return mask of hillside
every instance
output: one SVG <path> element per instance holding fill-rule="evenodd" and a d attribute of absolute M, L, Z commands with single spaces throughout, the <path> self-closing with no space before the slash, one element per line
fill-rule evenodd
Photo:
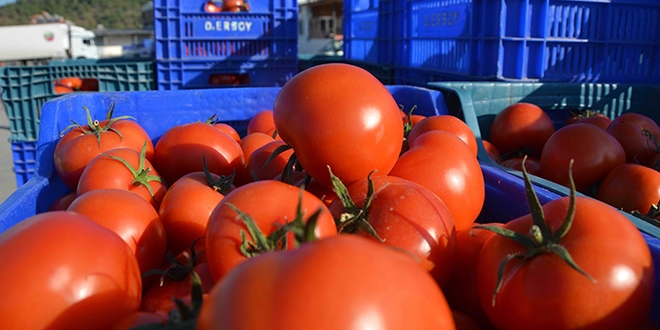
<path fill-rule="evenodd" d="M 80 26 L 90 29 L 96 29 L 97 24 L 102 24 L 106 28 L 114 29 L 135 28 L 142 28 L 140 8 L 146 3 L 146 0 L 17 0 L 17 4 L 12 4 L 0 7 L 0 26 L 6 25 L 29 24 L 31 16 L 46 11 L 52 15 L 60 15 L 65 19 L 71 21 Z"/>

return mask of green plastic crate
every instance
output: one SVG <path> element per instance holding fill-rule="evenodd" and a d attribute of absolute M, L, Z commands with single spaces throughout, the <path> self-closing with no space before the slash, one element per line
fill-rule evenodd
<path fill-rule="evenodd" d="M 538 105 L 545 110 L 557 128 L 563 126 L 564 121 L 572 115 L 571 111 L 589 109 L 599 111 L 613 119 L 627 112 L 641 113 L 660 123 L 660 84 L 615 84 L 593 83 L 532 83 L 518 82 L 514 83 L 502 82 L 430 82 L 428 87 L 442 91 L 445 97 L 450 113 L 461 110 L 467 123 L 477 138 L 479 150 L 478 158 L 482 163 L 497 167 L 522 178 L 521 172 L 504 167 L 494 162 L 488 155 L 482 143 L 482 139 L 489 140 L 490 127 L 496 115 L 508 106 L 518 102 L 526 102 Z M 568 196 L 570 192 L 568 188 L 536 176 L 531 176 L 533 183 L 563 196 Z M 660 238 L 660 229 L 628 213 L 623 212 L 640 230 L 656 237 Z"/>
<path fill-rule="evenodd" d="M 14 142 L 23 141 L 37 141 L 41 108 L 44 103 L 61 95 L 54 92 L 53 81 L 65 77 L 96 78 L 99 84 L 99 91 L 141 91 L 154 89 L 153 60 L 112 60 L 108 59 L 94 60 L 82 59 L 80 60 L 69 60 L 51 61 L 49 65 L 33 66 L 18 66 L 0 67 L 0 86 L 2 90 L 2 100 L 5 104 L 10 126 L 10 141 Z"/>
<path fill-rule="evenodd" d="M 394 84 L 394 71 L 390 66 L 384 65 L 379 65 L 371 62 L 348 59 L 344 58 L 341 56 L 326 55 L 306 54 L 298 54 L 298 70 L 299 72 L 311 67 L 322 64 L 333 63 L 340 63 L 351 64 L 362 68 L 368 71 L 377 78 L 385 85 L 390 85 Z"/>

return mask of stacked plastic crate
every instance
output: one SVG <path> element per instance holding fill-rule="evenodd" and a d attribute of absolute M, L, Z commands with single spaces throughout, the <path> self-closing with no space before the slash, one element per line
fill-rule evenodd
<path fill-rule="evenodd" d="M 4 67 L 0 67 L 0 86 L 2 90 L 2 99 L 4 103 L 9 121 L 10 131 L 9 143 L 11 144 L 13 163 L 17 186 L 21 186 L 34 174 L 37 150 L 37 142 L 40 122 L 41 110 L 44 103 L 64 94 L 58 94 L 55 83 L 61 78 L 70 77 L 86 78 L 94 81 L 94 90 L 103 91 L 139 91 L 150 90 L 154 89 L 153 61 L 147 60 L 119 60 L 115 59 L 87 60 L 65 60 L 51 61 L 49 65 Z"/>
<path fill-rule="evenodd" d="M 252 87 L 281 86 L 297 72 L 297 16 L 298 8 L 296 0 L 280 0 L 250 1 L 238 11 L 223 11 L 221 1 L 216 2 L 204 0 L 185 1 L 171 0 L 155 0 L 154 7 L 155 56 L 158 90 L 172 90 L 229 87 L 235 86 Z"/>

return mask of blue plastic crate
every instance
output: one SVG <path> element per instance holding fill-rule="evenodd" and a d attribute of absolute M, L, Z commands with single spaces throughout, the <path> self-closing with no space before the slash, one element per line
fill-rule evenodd
<path fill-rule="evenodd" d="M 438 82 L 429 84 L 429 88 L 434 88 L 443 92 L 450 112 L 460 110 L 464 115 L 466 123 L 470 126 L 478 141 L 479 153 L 478 158 L 482 162 L 520 176 L 520 172 L 496 164 L 488 155 L 480 140 L 490 140 L 490 127 L 496 115 L 508 106 L 518 102 L 526 102 L 535 104 L 545 110 L 557 129 L 571 116 L 572 111 L 589 109 L 601 112 L 613 119 L 626 112 L 642 113 L 660 123 L 660 97 L 660 84 L 614 84 L 580 83 L 470 82 Z M 545 188 L 562 196 L 569 196 L 568 188 L 537 176 L 531 176 L 534 184 Z M 621 211 L 643 232 L 660 239 L 660 229 L 626 212 Z"/>
<path fill-rule="evenodd" d="M 660 0 L 507 0 L 484 1 L 462 0 L 400 0 L 405 17 L 396 29 L 395 84 L 410 83 L 423 86 L 428 81 L 412 80 L 404 74 L 399 78 L 399 72 L 412 68 L 422 69 L 434 74 L 456 80 L 492 80 L 562 82 L 599 82 L 660 83 Z"/>
<path fill-rule="evenodd" d="M 35 66 L 20 66 L 0 67 L 0 86 L 2 90 L 2 100 L 6 107 L 10 128 L 10 141 L 36 141 L 38 136 L 41 109 L 44 103 L 60 95 L 55 93 L 53 81 L 65 77 L 96 78 L 99 86 L 99 91 L 137 91 L 154 89 L 154 74 L 153 61 L 149 60 L 85 60 L 69 60 L 51 61 L 49 65 Z"/>
<path fill-rule="evenodd" d="M 36 166 L 37 142 L 35 141 L 20 141 L 16 142 L 11 142 L 11 148 L 13 160 L 13 170 L 15 174 L 16 182 L 16 186 L 19 187 L 26 183 L 34 174 Z"/>
<path fill-rule="evenodd" d="M 297 72 L 298 8 L 296 0 L 272 0 L 249 2 L 250 8 L 249 12 L 230 12 L 208 13 L 203 10 L 207 0 L 184 1 L 174 0 L 156 0 L 154 4 L 155 58 L 159 68 L 157 76 L 159 90 L 225 87 L 212 85 L 204 76 L 208 74 L 204 69 L 211 69 L 225 73 L 234 73 L 249 70 L 251 80 L 242 81 L 240 85 L 249 87 L 270 86 L 279 86 Z"/>
<path fill-rule="evenodd" d="M 394 48 L 395 18 L 399 14 L 396 10 L 396 0 L 345 0 L 343 3 L 343 49 L 345 59 L 361 61 L 389 68 L 394 64 Z"/>

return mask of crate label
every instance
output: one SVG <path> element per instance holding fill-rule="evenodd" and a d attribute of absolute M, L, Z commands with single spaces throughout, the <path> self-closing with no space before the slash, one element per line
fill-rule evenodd
<path fill-rule="evenodd" d="M 413 32 L 416 36 L 431 37 L 445 36 L 450 37 L 454 37 L 462 35 L 469 32 L 463 30 L 470 27 L 466 23 L 468 22 L 469 4 L 467 5 L 463 5 L 447 6 L 431 8 L 425 8 L 423 5 L 412 9 Z"/>
<path fill-rule="evenodd" d="M 204 31 L 215 31 L 238 32 L 252 32 L 253 21 L 205 21 L 204 24 Z"/>

